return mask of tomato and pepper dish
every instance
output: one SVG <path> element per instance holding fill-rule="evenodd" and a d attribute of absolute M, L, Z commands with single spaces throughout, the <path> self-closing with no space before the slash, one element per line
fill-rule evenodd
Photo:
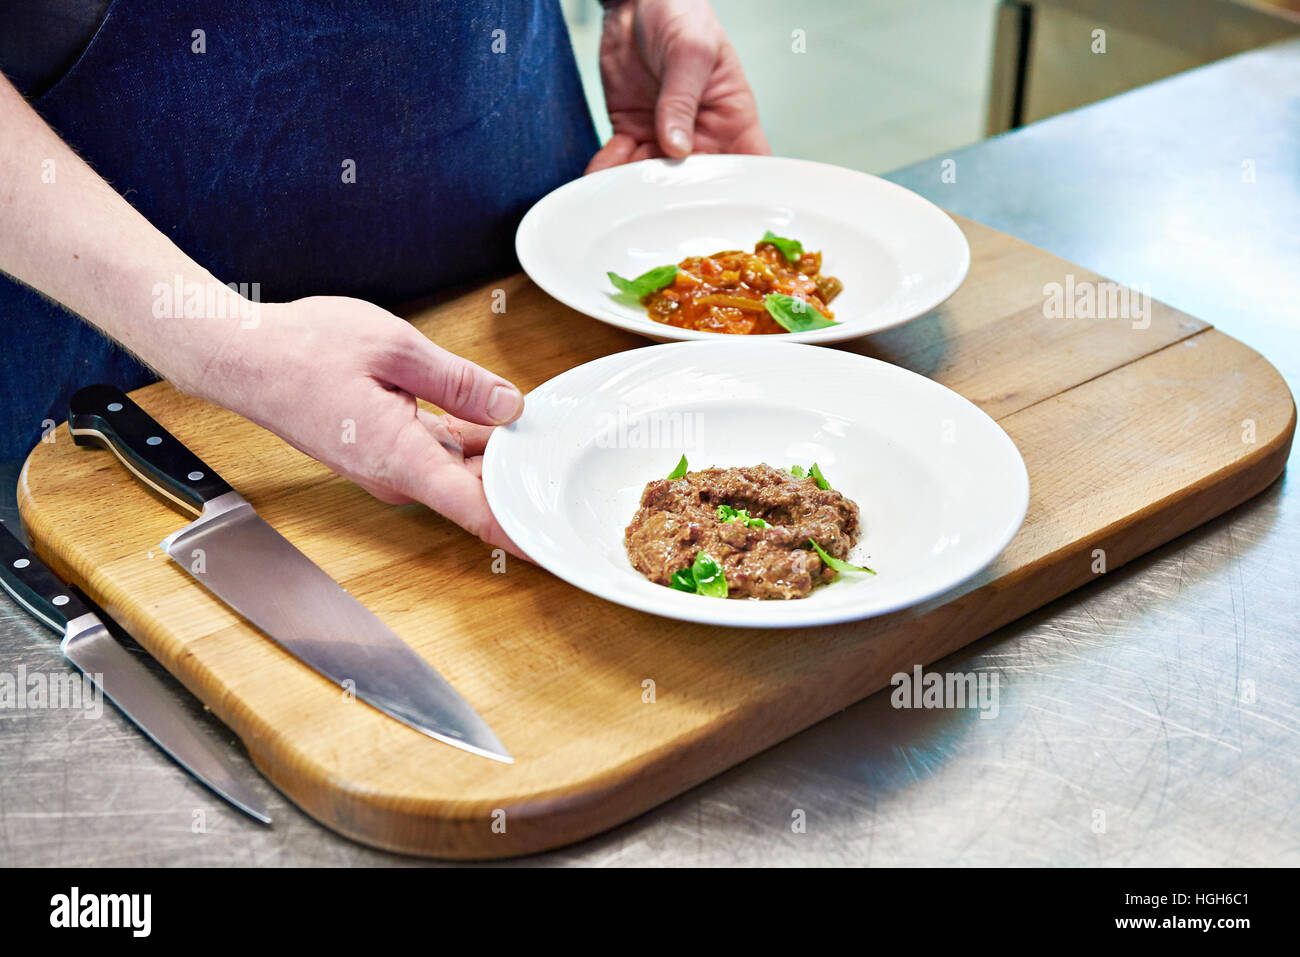
<path fill-rule="evenodd" d="M 753 253 L 731 249 L 706 256 L 689 256 L 676 265 L 658 267 L 631 281 L 610 273 L 611 282 L 627 297 L 638 300 L 653 321 L 684 329 L 736 335 L 767 335 L 802 331 L 832 325 L 836 321 L 829 305 L 844 288 L 836 277 L 821 275 L 822 253 L 804 251 L 799 241 L 776 237 L 770 231 L 755 245 Z"/>

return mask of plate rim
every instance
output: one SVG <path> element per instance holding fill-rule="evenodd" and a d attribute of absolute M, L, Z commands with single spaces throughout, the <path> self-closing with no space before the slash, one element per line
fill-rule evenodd
<path fill-rule="evenodd" d="M 482 480 L 488 505 L 500 526 L 530 557 L 539 568 L 571 585 L 614 604 L 661 617 L 698 624 L 737 628 L 790 629 L 818 627 L 863 621 L 925 604 L 966 584 L 994 563 L 1024 526 L 1031 494 L 1028 471 L 1021 451 L 1000 424 L 965 396 L 923 375 L 873 357 L 840 350 L 826 350 L 814 345 L 784 341 L 758 346 L 779 349 L 790 347 L 825 354 L 826 360 L 838 355 L 848 361 L 860 361 L 903 379 L 919 380 L 949 399 L 959 400 L 994 427 L 998 443 L 1004 445 L 1019 468 L 1015 470 L 1020 493 L 1012 510 L 1015 520 L 1009 520 L 995 546 L 980 550 L 978 563 L 959 579 L 905 600 L 889 602 L 864 612 L 848 607 L 817 610 L 817 606 L 803 606 L 797 601 L 781 602 L 780 608 L 810 607 L 810 615 L 785 615 L 799 620 L 736 620 L 727 610 L 732 604 L 726 600 L 701 605 L 698 614 L 686 614 L 671 605 L 657 604 L 650 594 L 619 592 L 616 588 L 602 586 L 602 576 L 594 576 L 595 582 L 568 573 L 547 547 L 542 555 L 529 550 L 507 527 L 502 514 L 514 514 L 510 509 L 500 509 L 503 477 L 493 463 L 499 461 L 500 437 L 514 434 L 514 424 L 495 428 L 485 448 L 482 463 Z M 528 396 L 594 365 L 631 361 L 631 357 L 646 351 L 718 349 L 727 348 L 721 340 L 658 343 L 612 353 L 569 368 L 529 391 Z M 518 525 L 526 529 L 528 522 L 521 520 Z"/>

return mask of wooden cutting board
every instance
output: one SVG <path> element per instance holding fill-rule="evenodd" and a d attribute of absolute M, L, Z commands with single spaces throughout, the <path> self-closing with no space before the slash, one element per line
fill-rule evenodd
<path fill-rule="evenodd" d="M 1145 329 L 1126 319 L 1047 318 L 1044 285 L 1096 282 L 1100 277 L 981 225 L 958 219 L 972 246 L 971 275 L 950 302 L 908 325 L 850 344 L 850 348 L 925 374 L 965 395 L 1002 424 L 1026 458 L 1032 489 L 1027 522 L 993 567 L 943 600 L 871 621 L 800 631 L 727 630 L 660 619 L 596 599 L 521 561 L 495 574 L 490 549 L 421 506 L 385 507 L 263 430 L 162 384 L 137 391 L 135 400 L 243 493 L 263 516 L 416 648 L 478 709 L 517 758 L 510 767 L 441 745 L 356 701 L 282 651 L 196 584 L 157 545 L 186 520 L 150 495 L 106 451 L 75 448 L 64 426 L 31 454 L 20 483 L 20 510 L 39 554 L 97 601 L 240 736 L 260 770 L 301 808 L 329 827 L 368 844 L 417 854 L 456 858 L 498 858 L 563 845 L 623 822 L 887 685 L 892 674 L 930 663 L 1098 576 L 1142 554 L 1260 492 L 1283 471 L 1297 417 L 1281 376 L 1258 354 L 1202 322 L 1155 302 Z M 581 362 L 647 343 L 558 305 L 519 275 L 414 311 L 413 322 L 438 342 L 511 378 L 526 390 Z"/>

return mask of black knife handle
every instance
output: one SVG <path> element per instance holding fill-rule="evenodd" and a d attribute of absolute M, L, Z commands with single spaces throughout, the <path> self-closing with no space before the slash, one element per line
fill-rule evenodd
<path fill-rule="evenodd" d="M 0 584 L 14 599 L 34 616 L 60 635 L 65 634 L 68 622 L 92 612 L 78 592 L 58 579 L 44 563 L 25 547 L 19 538 L 8 527 L 0 526 Z"/>
<path fill-rule="evenodd" d="M 177 504 L 194 513 L 201 513 L 205 503 L 233 490 L 226 482 L 119 389 L 110 385 L 100 384 L 82 388 L 71 397 L 69 405 L 69 427 L 76 445 L 107 447 L 113 451 L 137 478 Z"/>

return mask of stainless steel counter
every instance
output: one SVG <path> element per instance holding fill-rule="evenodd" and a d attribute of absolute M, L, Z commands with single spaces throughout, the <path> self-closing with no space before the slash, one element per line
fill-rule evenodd
<path fill-rule="evenodd" d="M 894 710 L 884 692 L 615 831 L 526 863 L 633 864 L 1074 864 L 1079 865 L 1300 864 L 1300 512 L 1293 480 L 1284 479 L 1252 502 L 935 665 L 939 670 L 999 674 L 998 717 L 985 721 L 977 711 Z M 1151 285 L 1153 295 L 1236 336 L 1268 356 L 1298 391 L 1300 363 L 1300 42 L 1221 62 L 898 172 L 891 177 L 944 205 L 1123 282 Z M 274 826 L 261 828 L 208 795 L 110 709 L 97 721 L 66 712 L 0 710 L 0 863 L 49 865 L 398 864 L 412 861 L 363 848 L 324 830 L 271 791 Z M 61 670 L 56 641 L 0 598 L 0 672 Z M 955 159 L 956 183 L 941 181 L 944 158 Z M 791 829 L 797 809 L 806 813 L 806 832 Z M 212 734 L 232 737 L 213 721 Z"/>

